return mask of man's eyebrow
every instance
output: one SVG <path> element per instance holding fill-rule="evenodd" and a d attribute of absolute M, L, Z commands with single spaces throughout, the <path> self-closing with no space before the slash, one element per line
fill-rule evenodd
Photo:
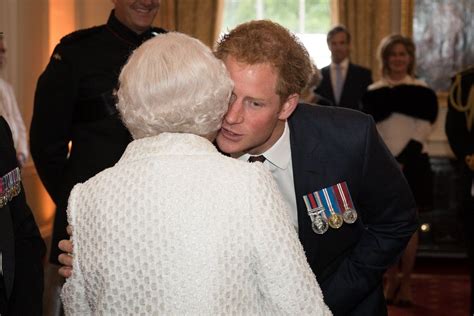
<path fill-rule="evenodd" d="M 259 98 L 257 97 L 247 96 L 243 98 L 246 99 L 252 99 L 250 100 L 256 101 L 265 102 L 265 99 Z"/>

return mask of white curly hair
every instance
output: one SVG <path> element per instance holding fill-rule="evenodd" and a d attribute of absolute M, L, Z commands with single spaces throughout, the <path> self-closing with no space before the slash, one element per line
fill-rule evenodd
<path fill-rule="evenodd" d="M 122 70 L 119 77 L 118 102 L 117 106 L 125 125 L 135 139 L 157 135 L 164 132 L 189 133 L 205 136 L 217 131 L 220 127 L 223 117 L 227 110 L 231 93 L 233 88 L 233 84 L 223 63 L 215 57 L 209 48 L 198 40 L 184 34 L 176 32 L 171 32 L 154 37 L 135 50 Z"/>

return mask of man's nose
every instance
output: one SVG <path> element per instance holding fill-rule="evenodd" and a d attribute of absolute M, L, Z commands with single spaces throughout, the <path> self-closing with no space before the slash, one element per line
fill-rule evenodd
<path fill-rule="evenodd" d="M 155 5 L 160 2 L 156 0 L 140 0 L 140 3 L 143 5 L 148 6 Z"/>
<path fill-rule="evenodd" d="M 227 112 L 225 116 L 225 121 L 230 124 L 237 124 L 242 122 L 243 120 L 243 109 L 242 102 L 237 100 L 230 104 Z"/>

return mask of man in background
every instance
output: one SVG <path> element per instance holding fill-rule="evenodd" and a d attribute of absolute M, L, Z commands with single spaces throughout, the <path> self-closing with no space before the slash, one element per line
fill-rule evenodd
<path fill-rule="evenodd" d="M 112 0 L 114 7 L 106 24 L 74 32 L 64 37 L 55 48 L 48 65 L 38 80 L 35 96 L 33 114 L 30 132 L 31 153 L 39 176 L 56 206 L 50 257 L 51 263 L 58 264 L 57 258 L 60 252 L 57 246 L 59 240 L 67 238 L 66 227 L 67 223 L 66 210 L 69 193 L 76 183 L 83 182 L 103 170 L 114 165 L 118 161 L 131 139 L 129 132 L 123 125 L 116 110 L 113 92 L 116 87 L 119 73 L 132 51 L 145 41 L 165 30 L 151 26 L 160 6 L 160 0 Z M 50 307 L 58 312 L 60 305 L 54 305 Z M 60 293 L 57 286 L 54 298 Z"/>
<path fill-rule="evenodd" d="M 316 93 L 331 101 L 336 106 L 360 110 L 360 101 L 367 88 L 372 82 L 372 76 L 370 70 L 361 66 L 351 63 L 349 59 L 351 43 L 351 36 L 348 30 L 343 26 L 337 26 L 330 30 L 327 36 L 327 40 L 328 46 L 331 52 L 331 64 L 321 69 L 323 79 L 320 84 L 316 89 Z"/>
<path fill-rule="evenodd" d="M 26 203 L 25 196 L 21 182 L 21 176 L 13 141 L 12 134 L 5 119 L 0 115 L 0 315 L 42 315 L 43 271 L 42 261 L 45 251 L 45 247 L 31 211 Z"/>
<path fill-rule="evenodd" d="M 142 43 L 156 34 L 165 30 L 150 27 L 160 5 L 160 0 L 144 1 L 114 0 L 115 8 L 110 14 L 107 24 L 75 32 L 64 37 L 54 50 L 49 63 L 38 81 L 35 97 L 33 115 L 30 133 L 32 157 L 41 180 L 57 207 L 55 219 L 51 256 L 52 263 L 57 263 L 58 250 L 57 245 L 58 241 L 67 237 L 66 228 L 66 209 L 69 192 L 76 183 L 85 181 L 97 173 L 115 164 L 132 138 L 118 117 L 113 94 L 120 70 L 132 51 Z"/>
<path fill-rule="evenodd" d="M 24 165 L 29 156 L 28 146 L 25 125 L 18 107 L 17 101 L 12 86 L 2 78 L 0 78 L 0 114 L 9 124 L 12 134 L 17 157 L 20 167 Z M 6 55 L 7 49 L 4 40 L 3 33 L 0 33 L 0 71 L 2 71 L 6 62 Z"/>
<path fill-rule="evenodd" d="M 462 175 L 461 179 L 463 192 L 462 215 L 468 247 L 468 255 L 471 269 L 470 308 L 470 314 L 474 314 L 474 231 L 472 228 L 474 224 L 474 67 L 470 67 L 460 72 L 454 77 L 448 99 L 448 109 L 445 128 L 449 143 L 456 157 L 459 161 L 462 167 Z"/>

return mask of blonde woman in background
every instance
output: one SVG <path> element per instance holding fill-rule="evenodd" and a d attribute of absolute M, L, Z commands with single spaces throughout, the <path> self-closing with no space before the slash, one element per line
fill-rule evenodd
<path fill-rule="evenodd" d="M 381 66 L 382 78 L 368 87 L 368 91 L 363 98 L 363 110 L 373 116 L 376 123 L 377 129 L 390 151 L 399 163 L 414 195 L 419 210 L 426 210 L 432 208 L 432 177 L 429 159 L 426 149 L 426 142 L 433 129 L 433 125 L 437 117 L 438 107 L 436 94 L 427 85 L 424 81 L 415 78 L 415 45 L 411 39 L 395 33 L 383 39 L 379 46 L 378 53 Z M 386 303 L 393 303 L 402 306 L 410 306 L 413 302 L 410 282 L 410 278 L 414 265 L 418 243 L 418 234 L 414 233 L 399 263 L 387 271 L 386 275 L 387 279 L 385 290 Z M 397 277 L 398 265 L 401 272 L 401 279 Z"/>

